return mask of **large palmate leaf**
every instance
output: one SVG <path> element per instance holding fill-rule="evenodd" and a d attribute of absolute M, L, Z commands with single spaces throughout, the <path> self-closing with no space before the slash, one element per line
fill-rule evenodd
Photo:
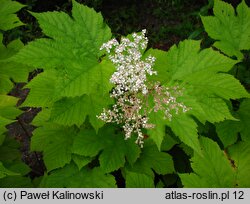
<path fill-rule="evenodd" d="M 200 148 L 197 131 L 197 125 L 193 117 L 194 116 L 203 123 L 207 121 L 213 123 L 222 121 L 226 119 L 235 120 L 235 119 L 231 114 L 224 100 L 249 97 L 248 93 L 236 78 L 230 75 L 225 73 L 229 71 L 237 61 L 229 58 L 210 48 L 201 50 L 200 47 L 200 41 L 186 40 L 177 45 L 172 46 L 168 52 L 165 52 L 151 49 L 145 53 L 146 56 L 150 54 L 157 57 L 154 68 L 157 72 L 162 74 L 167 77 L 153 76 L 155 77 L 150 77 L 150 80 L 159 80 L 163 85 L 170 86 L 178 85 L 183 88 L 183 96 L 179 97 L 178 101 L 183 103 L 191 109 L 186 113 L 175 116 L 174 115 L 172 121 L 162 120 L 162 113 L 152 113 L 150 116 L 151 123 L 156 124 L 155 128 L 148 131 L 149 134 L 160 149 L 161 144 L 164 136 L 165 125 L 168 125 L 179 138 L 183 142 L 194 149 L 196 152 L 200 152 Z"/>
<path fill-rule="evenodd" d="M 211 38 L 218 40 L 214 44 L 215 48 L 216 47 L 226 54 L 230 56 L 235 56 L 239 59 L 242 59 L 243 55 L 240 51 L 242 50 L 246 50 L 250 49 L 250 9 L 246 4 L 244 0 L 239 4 L 236 10 L 237 12 L 237 17 L 235 14 L 234 8 L 229 4 L 220 0 L 214 0 L 214 6 L 213 10 L 214 12 L 214 16 L 201 17 L 203 23 L 206 31 Z"/>
<path fill-rule="evenodd" d="M 237 144 L 230 147 L 229 149 L 229 153 L 230 157 L 233 162 L 235 166 L 236 171 L 235 180 L 236 178 L 235 185 L 238 187 L 244 188 L 249 188 L 250 186 L 250 173 L 249 175 L 250 169 L 250 145 L 249 141 L 245 142 L 241 142 Z"/>
<path fill-rule="evenodd" d="M 96 134 L 94 130 L 82 129 L 76 137 L 73 144 L 72 152 L 83 156 L 87 156 L 91 157 L 96 156 L 102 149 L 102 151 L 99 157 L 100 165 L 101 169 L 105 172 L 111 172 L 118 169 L 124 165 L 126 160 L 131 164 L 133 164 L 139 156 L 140 152 L 139 148 L 133 141 L 129 140 L 124 140 L 123 135 L 115 133 L 113 128 L 105 127 L 99 131 L 99 134 Z"/>
<path fill-rule="evenodd" d="M 47 124 L 46 126 L 38 128 L 33 132 L 33 135 L 31 143 L 31 150 L 34 151 L 42 151 L 44 156 L 43 157 L 45 163 L 48 171 L 50 171 L 57 168 L 62 167 L 67 164 L 70 163 L 71 159 L 71 148 L 73 140 L 74 137 L 76 133 L 74 128 L 65 128 L 65 127 L 53 124 Z"/>
<path fill-rule="evenodd" d="M 74 69 L 78 69 L 87 70 L 96 65 L 100 52 L 99 48 L 104 42 L 108 41 L 111 36 L 110 29 L 103 22 L 102 16 L 94 11 L 94 10 L 85 6 L 81 5 L 75 1 L 73 1 L 72 18 L 68 15 L 66 13 L 60 12 L 32 13 L 38 20 L 40 26 L 46 35 L 53 39 L 42 39 L 32 42 L 15 57 L 15 60 L 20 62 L 45 68 L 51 68 L 60 66 L 66 67 L 75 74 Z"/>
<path fill-rule="evenodd" d="M 23 25 L 23 24 L 18 18 L 15 13 L 25 6 L 23 5 L 18 2 L 10 0 L 0 0 L 0 6 L 1 4 L 0 11 L 0 30 L 8 30 L 18 26 Z"/>
<path fill-rule="evenodd" d="M 47 119 L 56 123 L 69 126 L 74 125 L 81 126 L 88 115 L 90 123 L 98 130 L 104 123 L 95 116 L 101 113 L 103 108 L 112 103 L 108 94 L 113 85 L 109 83 L 109 79 L 114 70 L 113 65 L 109 62 L 100 58 L 102 54 L 99 47 L 105 42 L 110 39 L 111 35 L 110 29 L 103 21 L 101 14 L 97 13 L 92 9 L 73 1 L 72 17 L 65 13 L 61 12 L 32 13 L 37 19 L 43 31 L 49 38 L 39 39 L 29 44 L 11 59 L 25 64 L 44 68 L 44 72 L 30 82 L 26 87 L 31 89 L 29 94 L 23 106 L 51 108 L 51 116 Z"/>
<path fill-rule="evenodd" d="M 50 175 L 45 175 L 40 185 L 40 187 L 46 187 L 61 188 L 66 187 L 97 188 L 108 188 L 108 187 L 112 188 L 116 187 L 116 185 L 115 178 L 111 175 L 107 174 L 107 175 L 99 168 L 95 168 L 91 170 L 84 168 L 83 169 L 79 171 L 77 167 L 72 163 L 70 164 L 65 166 L 64 168 L 53 171 Z"/>
<path fill-rule="evenodd" d="M 184 187 L 195 187 L 193 188 L 206 187 L 234 187 L 234 173 L 233 168 L 230 164 L 230 162 L 227 157 L 219 147 L 216 142 L 215 142 L 210 139 L 202 137 L 201 142 L 203 150 L 203 156 L 199 155 L 200 154 L 195 153 L 191 160 L 191 165 L 194 173 L 186 174 L 179 174 L 181 180 Z"/>
<path fill-rule="evenodd" d="M 62 65 L 65 67 L 75 66 L 73 67 L 77 69 L 81 68 L 85 70 L 97 64 L 97 60 L 100 55 L 99 47 L 110 38 L 111 34 L 109 29 L 103 22 L 101 15 L 96 13 L 91 9 L 82 5 L 78 5 L 74 0 L 73 8 L 72 12 L 77 14 L 73 15 L 74 20 L 65 13 L 57 12 L 49 12 L 38 14 L 33 14 L 37 19 L 44 33 L 54 39 L 43 39 L 37 40 L 31 43 L 15 57 L 16 60 L 24 63 L 46 68 L 50 68 Z M 83 20 L 76 17 L 81 14 L 87 19 Z M 86 26 L 86 21 L 90 25 Z M 98 41 L 95 37 L 99 39 Z"/>

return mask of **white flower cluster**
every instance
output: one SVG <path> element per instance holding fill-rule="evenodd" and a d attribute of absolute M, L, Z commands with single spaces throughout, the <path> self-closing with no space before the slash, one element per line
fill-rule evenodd
<path fill-rule="evenodd" d="M 164 111 L 165 117 L 171 120 L 172 116 L 172 110 L 175 110 L 175 114 L 178 114 L 180 108 L 184 112 L 189 109 L 183 104 L 176 101 L 177 96 L 181 95 L 182 91 L 177 87 L 170 88 L 161 86 L 159 82 L 153 84 L 147 83 L 147 75 L 157 74 L 157 72 L 152 69 L 155 59 L 154 57 L 150 56 L 143 60 L 142 57 L 141 50 L 144 50 L 147 46 L 148 40 L 146 36 L 146 30 L 142 30 L 141 34 L 132 33 L 131 40 L 128 38 L 121 38 L 120 43 L 115 39 L 113 39 L 102 45 L 101 50 L 105 49 L 108 54 L 109 58 L 115 66 L 116 70 L 111 77 L 110 82 L 115 85 L 110 95 L 110 96 L 116 99 L 116 104 L 114 104 L 110 110 L 104 109 L 100 116 L 96 116 L 106 122 L 113 122 L 118 124 L 122 124 L 125 134 L 125 140 L 131 137 L 132 133 L 137 133 L 137 138 L 136 143 L 142 147 L 144 137 L 142 131 L 144 129 L 154 128 L 155 125 L 148 123 L 148 116 L 151 111 Z M 154 107 L 150 109 L 148 106 L 148 95 L 152 95 L 154 99 Z"/>
<path fill-rule="evenodd" d="M 147 74 L 151 75 L 157 73 L 151 69 L 153 64 L 154 64 L 155 58 L 149 55 L 143 62 L 142 55 L 139 49 L 145 49 L 147 46 L 148 40 L 145 36 L 146 30 L 142 30 L 141 36 L 135 33 L 132 34 L 133 41 L 131 41 L 127 38 L 122 38 L 120 43 L 115 39 L 103 44 L 100 49 L 106 49 L 107 53 L 110 53 L 109 58 L 113 63 L 116 67 L 117 71 L 113 74 L 110 80 L 111 83 L 115 84 L 115 88 L 113 92 L 114 97 L 123 95 L 125 91 L 126 92 L 134 93 L 142 91 L 143 94 L 147 94 L 148 90 L 145 83 Z"/>

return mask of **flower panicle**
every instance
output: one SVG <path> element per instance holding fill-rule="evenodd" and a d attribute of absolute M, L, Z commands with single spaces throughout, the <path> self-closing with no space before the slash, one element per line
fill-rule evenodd
<path fill-rule="evenodd" d="M 178 86 L 172 87 L 161 86 L 160 82 L 150 83 L 146 80 L 148 75 L 157 75 L 157 72 L 152 68 L 155 62 L 156 58 L 150 55 L 144 59 L 142 57 L 141 50 L 146 49 L 148 42 L 146 35 L 146 30 L 144 29 L 141 34 L 133 33 L 131 41 L 129 38 L 122 37 L 120 43 L 114 38 L 101 46 L 100 50 L 105 50 L 109 58 L 116 68 L 116 70 L 111 77 L 110 81 L 114 86 L 110 94 L 110 97 L 114 98 L 116 102 L 110 110 L 103 109 L 103 112 L 97 117 L 105 122 L 110 123 L 122 124 L 123 129 L 125 133 L 125 139 L 130 138 L 133 133 L 137 134 L 136 144 L 137 142 L 142 148 L 144 141 L 143 129 L 155 128 L 155 125 L 149 122 L 149 115 L 152 111 L 156 112 L 163 111 L 166 119 L 171 120 L 173 114 L 177 114 L 181 112 L 185 112 L 189 110 L 183 103 L 177 102 L 177 97 L 182 95 L 182 91 Z M 154 105 L 153 107 L 149 107 L 149 96 L 153 96 Z"/>

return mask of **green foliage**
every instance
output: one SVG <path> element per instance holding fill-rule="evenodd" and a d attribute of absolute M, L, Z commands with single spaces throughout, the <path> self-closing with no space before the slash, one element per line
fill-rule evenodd
<path fill-rule="evenodd" d="M 250 175 L 249 176 L 250 164 L 249 166 L 250 159 L 249 152 L 250 154 L 249 142 L 239 142 L 239 143 L 229 148 L 229 154 L 232 160 L 233 161 L 234 161 L 235 174 L 236 186 L 239 187 L 243 188 L 245 187 L 249 187 L 249 183 Z"/>
<path fill-rule="evenodd" d="M 239 59 L 243 59 L 243 55 L 240 50 L 250 50 L 250 11 L 244 0 L 239 4 L 236 10 L 237 12 L 237 17 L 235 14 L 234 8 L 229 4 L 220 0 L 214 0 L 214 6 L 213 10 L 215 16 L 201 17 L 202 21 L 204 25 L 206 31 L 211 38 L 217 40 L 213 45 L 229 56 L 235 56 Z"/>
<path fill-rule="evenodd" d="M 159 77 L 155 77 L 163 83 L 169 85 L 178 84 L 184 88 L 184 93 L 180 101 L 192 109 L 185 114 L 175 116 L 170 122 L 166 121 L 162 121 L 161 113 L 154 113 L 154 121 L 159 126 L 155 129 L 148 131 L 153 135 L 152 139 L 155 141 L 159 149 L 164 136 L 164 124 L 172 128 L 173 132 L 179 137 L 181 141 L 194 149 L 195 151 L 200 152 L 197 130 L 197 125 L 193 117 L 197 118 L 200 122 L 204 123 L 208 121 L 212 123 L 219 122 L 228 119 L 234 120 L 233 116 L 230 113 L 226 103 L 223 99 L 232 99 L 245 97 L 249 97 L 249 95 L 242 85 L 232 76 L 225 73 L 230 70 L 237 61 L 231 59 L 210 48 L 202 50 L 200 50 L 200 41 L 187 40 L 180 43 L 178 47 L 175 45 L 167 52 L 149 49 L 148 53 L 157 56 L 155 67 L 156 71 L 162 75 Z M 163 74 L 167 78 L 162 78 Z M 161 127 L 161 132 L 159 135 L 159 130 Z"/>
<path fill-rule="evenodd" d="M 113 85 L 108 81 L 116 69 L 100 49 L 101 45 L 109 40 L 112 34 L 109 28 L 104 22 L 101 14 L 73 0 L 73 5 L 71 15 L 61 12 L 31 13 L 37 20 L 46 38 L 37 39 L 24 46 L 18 39 L 5 46 L 0 44 L 0 187 L 32 187 L 31 179 L 27 175 L 30 169 L 22 162 L 18 143 L 6 135 L 6 126 L 15 121 L 22 112 L 16 106 L 18 99 L 7 94 L 13 87 L 13 82 L 27 82 L 28 72 L 33 70 L 29 67 L 43 68 L 43 72 L 39 74 L 25 85 L 30 91 L 21 107 L 38 107 L 42 109 L 31 123 L 36 127 L 31 138 L 31 151 L 42 152 L 46 170 L 44 176 L 39 178 L 36 185 L 40 187 L 113 187 L 121 186 L 119 176 L 125 179 L 125 187 L 166 187 L 177 181 L 179 176 L 183 187 L 249 187 L 249 142 L 250 134 L 249 130 L 250 106 L 249 93 L 229 71 L 243 60 L 242 50 L 250 50 L 249 38 L 250 28 L 249 9 L 243 1 L 237 8 L 237 17 L 233 9 L 228 3 L 216 0 L 214 7 L 214 17 L 202 17 L 205 28 L 211 38 L 217 40 L 214 45 L 220 52 L 211 48 L 201 49 L 201 41 L 185 40 L 165 51 L 150 49 L 146 50 L 143 57 L 150 55 L 157 57 L 154 67 L 158 74 L 149 77 L 150 82 L 160 81 L 161 85 L 170 87 L 179 86 L 184 94 L 177 99 L 191 109 L 186 112 L 174 115 L 171 120 L 164 119 L 164 113 L 152 111 L 149 116 L 151 123 L 156 124 L 155 128 L 143 131 L 145 144 L 142 149 L 135 144 L 135 137 L 125 140 L 120 125 L 105 124 L 95 116 L 114 103 L 109 94 Z M 7 10 L 13 20 L 13 13 L 23 6 L 12 1 L 0 0 L 6 4 L 11 4 Z M 231 110 L 231 100 L 241 100 L 239 109 L 235 111 Z M 15 24 L 6 21 L 2 25 L 21 25 L 20 22 Z M 176 149 L 182 149 L 181 155 L 175 154 Z M 179 168 L 185 162 L 192 166 Z M 172 176 L 174 181 L 165 181 Z M 208 123 L 210 130 L 205 132 Z M 237 60 L 229 57 L 236 56 Z"/>
<path fill-rule="evenodd" d="M 93 157 L 97 155 L 101 151 L 102 151 L 99 157 L 100 167 L 105 172 L 111 172 L 120 168 L 124 166 L 125 162 L 126 161 L 131 164 L 135 162 L 139 156 L 140 152 L 139 147 L 135 146 L 133 142 L 124 140 L 121 134 L 115 134 L 114 129 L 105 127 L 98 131 L 101 133 L 96 134 L 94 130 L 87 130 L 85 129 L 80 131 L 76 137 L 72 149 L 73 153 L 81 155 L 87 157 Z M 84 146 L 86 148 L 81 148 Z"/>
<path fill-rule="evenodd" d="M 17 53 L 20 49 L 24 47 L 24 46 L 20 40 L 15 40 L 11 42 L 6 46 L 2 44 L 3 38 L 3 36 L 0 32 L 0 83 L 0 94 L 5 94 L 9 92 L 12 89 L 13 85 L 12 81 L 17 82 L 26 82 L 28 78 L 27 73 L 32 70 L 31 69 L 31 68 L 21 64 L 11 61 L 10 63 L 9 58 L 10 58 Z"/>
<path fill-rule="evenodd" d="M 216 125 L 217 134 L 224 145 L 226 147 L 230 145 L 235 143 L 237 141 L 238 135 L 240 132 L 241 139 L 244 141 L 249 142 L 250 140 L 250 132 L 248 127 L 250 123 L 250 101 L 249 99 L 245 99 L 241 104 L 239 110 L 234 112 L 234 116 L 235 114 L 239 120 L 237 121 L 233 121 L 227 120 L 217 124 Z"/>
<path fill-rule="evenodd" d="M 233 169 L 230 165 L 230 163 L 225 154 L 224 155 L 217 144 L 211 140 L 207 138 L 201 138 L 201 142 L 202 146 L 203 156 L 201 156 L 195 153 L 192 158 L 191 163 L 194 173 L 188 174 L 180 174 L 180 177 L 185 188 L 186 187 L 192 187 L 197 188 L 204 187 L 202 188 L 215 187 L 234 187 L 234 173 Z"/>
<path fill-rule="evenodd" d="M 165 174 L 172 173 L 174 172 L 174 168 L 173 161 L 170 155 L 164 152 L 160 152 L 152 141 L 148 140 L 150 141 L 146 141 L 139 158 L 138 158 L 134 164 L 127 165 L 126 168 L 129 171 L 140 173 L 142 173 L 151 177 L 154 177 L 153 169 L 156 173 L 164 175 Z"/>
<path fill-rule="evenodd" d="M 15 40 L 11 42 L 6 46 L 3 43 L 3 35 L 4 34 L 0 33 L 0 187 L 30 187 L 32 186 L 30 178 L 22 177 L 30 171 L 29 167 L 21 161 L 21 155 L 19 151 L 19 146 L 14 140 L 9 138 L 6 133 L 6 126 L 16 121 L 17 116 L 23 112 L 16 107 L 18 100 L 19 99 L 14 97 L 6 94 L 10 92 L 14 85 L 14 82 L 26 82 L 28 78 L 28 73 L 31 69 L 31 68 L 21 64 L 9 60 L 12 56 L 16 54 L 20 49 L 24 47 L 23 43 L 19 40 Z M 25 5 L 9 0 L 1 0 L 0 3 L 1 4 L 0 11 L 0 30 L 5 31 L 14 28 L 23 24 L 14 13 L 21 9 Z"/>
<path fill-rule="evenodd" d="M 5 30 L 3 31 L 9 30 L 18 26 L 24 25 L 23 24 L 16 15 L 15 13 L 19 10 L 25 6 L 19 3 L 19 2 L 8 0 L 0 0 L 0 6 L 1 4 L 0 11 L 0 30 Z"/>
<path fill-rule="evenodd" d="M 19 151 L 20 145 L 14 140 L 7 137 L 6 137 L 3 143 L 0 147 L 0 177 L 0 186 L 1 188 L 8 187 L 32 187 L 31 180 L 31 179 L 27 177 L 23 177 L 30 171 L 30 168 L 22 162 L 21 157 L 21 155 Z"/>
<path fill-rule="evenodd" d="M 22 113 L 22 111 L 21 111 L 15 107 L 15 106 L 17 102 L 17 98 L 11 96 L 5 95 L 0 95 L 0 132 L 0 146 L 3 142 L 5 137 L 4 134 L 6 131 L 6 130 L 5 126 L 15 121 L 16 116 Z"/>
<path fill-rule="evenodd" d="M 62 126 L 54 124 L 50 124 L 52 125 L 47 125 L 43 127 L 38 128 L 34 131 L 31 146 L 31 150 L 41 151 L 45 154 L 43 158 L 48 171 L 53 170 L 53 169 L 65 166 L 65 164 L 70 163 L 71 159 L 71 146 L 75 132 L 74 128 L 66 128 Z"/>
<path fill-rule="evenodd" d="M 0 162 L 0 179 L 5 177 L 8 176 L 19 175 L 15 173 L 14 172 L 10 171 L 3 166 L 2 162 Z"/>
<path fill-rule="evenodd" d="M 69 125 L 75 124 L 79 126 L 84 122 L 87 115 L 88 115 L 91 123 L 97 130 L 104 124 L 95 117 L 100 113 L 102 109 L 112 102 L 107 93 L 112 88 L 108 81 L 114 69 L 110 62 L 103 61 L 99 63 L 99 58 L 101 54 L 99 47 L 111 37 L 110 29 L 103 22 L 102 16 L 94 11 L 94 10 L 79 4 L 73 0 L 72 18 L 66 14 L 61 12 L 48 12 L 41 14 L 32 13 L 37 19 L 44 33 L 52 39 L 39 39 L 30 43 L 20 52 L 12 58 L 18 62 L 33 66 L 40 66 L 45 69 L 44 73 L 26 86 L 32 89 L 24 105 L 35 107 L 37 106 L 42 107 L 51 105 L 52 110 L 51 115 L 51 121 L 57 122 L 58 124 Z M 42 101 L 40 93 L 44 96 Z M 99 100 L 100 97 L 105 100 Z"/>
<path fill-rule="evenodd" d="M 44 177 L 40 185 L 40 187 L 49 187 L 58 188 L 69 187 L 80 188 L 78 187 L 85 188 L 105 188 L 116 187 L 115 178 L 111 175 L 105 175 L 99 168 L 95 168 L 91 170 L 84 168 L 83 169 L 79 171 L 75 164 L 70 164 L 65 166 L 63 169 L 59 169 L 54 171 L 49 175 L 44 176 Z"/>
<path fill-rule="evenodd" d="M 129 188 L 153 188 L 154 186 L 154 182 L 152 178 L 151 177 L 144 174 L 136 173 L 132 172 L 128 172 L 126 176 L 126 187 Z"/>

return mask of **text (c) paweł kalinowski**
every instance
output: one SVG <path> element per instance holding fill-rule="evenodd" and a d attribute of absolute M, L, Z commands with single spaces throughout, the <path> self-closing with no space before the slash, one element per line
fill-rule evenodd
<path fill-rule="evenodd" d="M 103 199 L 104 196 L 103 191 L 84 192 L 79 192 L 61 191 L 52 191 L 40 192 L 36 192 L 20 191 L 20 199 L 36 200 L 51 199 L 98 199 Z"/>

